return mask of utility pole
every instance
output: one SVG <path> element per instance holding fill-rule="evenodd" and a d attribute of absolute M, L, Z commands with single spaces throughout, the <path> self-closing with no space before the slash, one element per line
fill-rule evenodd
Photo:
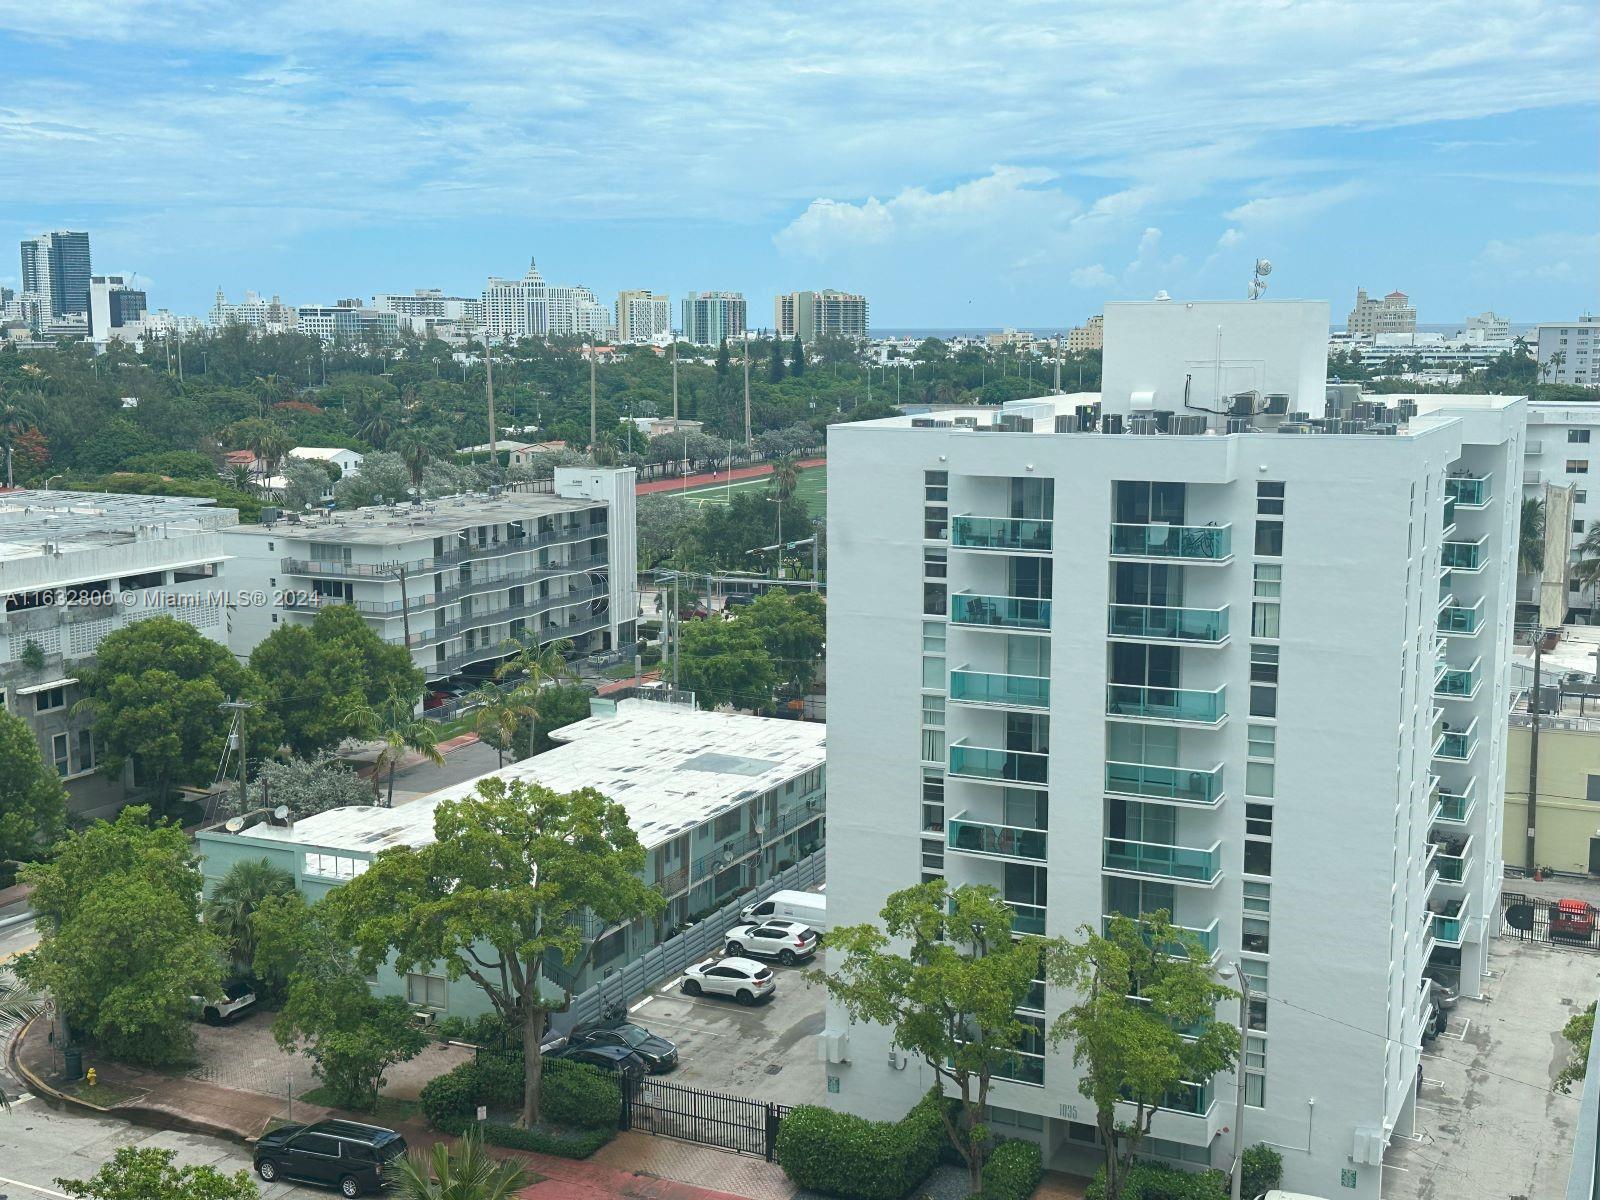
<path fill-rule="evenodd" d="M 487 412 L 489 428 L 489 447 L 491 471 L 497 471 L 498 466 L 497 451 L 497 429 L 492 370 L 492 350 L 488 334 L 485 332 L 484 339 L 486 374 L 487 404 Z"/>
<path fill-rule="evenodd" d="M 748 353 L 749 345 L 748 331 L 744 333 L 743 350 L 744 422 L 745 441 L 747 452 L 752 442 L 751 425 L 751 411 L 749 365 L 749 357 Z"/>
<path fill-rule="evenodd" d="M 181 386 L 184 380 L 184 374 L 182 350 L 182 332 L 180 326 L 177 330 L 178 335 L 177 339 L 178 347 L 177 361 L 178 367 L 178 380 Z"/>
<path fill-rule="evenodd" d="M 400 586 L 402 609 L 403 634 L 408 658 L 411 653 L 410 640 L 411 632 L 409 622 L 409 613 L 407 580 L 408 566 L 403 563 L 398 563 L 393 569 Z"/>
<path fill-rule="evenodd" d="M 677 340 L 675 337 L 672 346 L 672 414 L 675 427 L 679 417 L 679 397 Z"/>
<path fill-rule="evenodd" d="M 238 752 L 238 815 L 243 815 L 247 809 L 246 785 L 247 775 L 247 748 L 245 722 L 245 713 L 254 706 L 254 701 L 230 700 L 218 706 L 220 709 L 233 712 L 233 723 L 229 735 L 230 741 L 236 745 Z"/>
<path fill-rule="evenodd" d="M 1054 392 L 1058 395 L 1061 391 L 1061 380 L 1060 375 L 1061 361 L 1059 347 L 1054 359 Z"/>
<path fill-rule="evenodd" d="M 1538 761 L 1541 703 L 1540 697 L 1543 628 L 1536 628 L 1534 632 L 1534 678 L 1528 706 L 1530 721 L 1530 737 L 1525 859 L 1525 869 L 1530 879 L 1536 871 L 1536 819 L 1538 796 Z"/>
<path fill-rule="evenodd" d="M 589 348 L 590 403 L 589 446 L 591 454 L 594 452 L 597 440 L 597 407 L 596 360 L 595 350 L 592 343 Z"/>

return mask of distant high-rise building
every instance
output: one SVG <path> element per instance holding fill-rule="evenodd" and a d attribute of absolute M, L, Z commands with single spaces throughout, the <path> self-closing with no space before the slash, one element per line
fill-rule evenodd
<path fill-rule="evenodd" d="M 810 345 L 824 337 L 834 336 L 861 339 L 867 338 L 869 325 L 869 304 L 864 296 L 827 289 L 820 291 L 801 291 L 778 296 L 775 300 L 775 330 L 781 338 L 799 337 L 803 344 Z"/>
<path fill-rule="evenodd" d="M 1508 320 L 1491 311 L 1487 311 L 1477 316 L 1468 318 L 1466 327 L 1469 334 L 1477 332 L 1482 341 L 1505 341 L 1510 339 L 1510 325 Z"/>
<path fill-rule="evenodd" d="M 665 294 L 657 294 L 647 290 L 633 289 L 619 291 L 616 303 L 615 321 L 618 341 L 625 343 L 645 343 L 671 334 L 670 297 Z"/>
<path fill-rule="evenodd" d="M 690 292 L 682 302 L 681 334 L 684 340 L 696 345 L 713 346 L 742 337 L 746 328 L 746 299 L 740 292 Z"/>
<path fill-rule="evenodd" d="M 485 336 L 501 340 L 515 340 L 527 337 L 543 337 L 549 332 L 549 313 L 547 287 L 534 262 L 531 258 L 528 270 L 522 279 L 514 281 L 491 276 L 482 295 L 482 319 Z"/>
<path fill-rule="evenodd" d="M 1541 324 L 1536 327 L 1536 343 L 1540 382 L 1600 388 L 1600 325 L 1593 315 L 1585 315 L 1574 321 Z"/>
<path fill-rule="evenodd" d="M 110 275 L 106 276 L 91 276 L 88 327 L 90 337 L 98 342 L 119 336 L 118 332 L 143 322 L 147 308 L 147 300 L 145 291 L 133 287 L 126 276 Z"/>
<path fill-rule="evenodd" d="M 229 302 L 219 286 L 209 315 L 209 321 L 212 327 L 220 329 L 232 325 L 240 325 L 257 332 L 266 333 L 292 332 L 298 330 L 298 314 L 294 306 L 284 304 L 276 293 L 267 301 L 254 291 L 246 291 L 240 303 Z"/>
<path fill-rule="evenodd" d="M 1346 331 L 1352 336 L 1373 337 L 1379 334 L 1407 334 L 1416 332 L 1417 312 L 1406 294 L 1399 291 L 1391 292 L 1380 300 L 1369 297 L 1364 289 L 1358 288 L 1356 302 L 1347 319 Z"/>
<path fill-rule="evenodd" d="M 87 232 L 54 231 L 21 241 L 22 291 L 37 298 L 42 317 L 54 319 L 69 314 L 88 314 L 91 267 L 89 236 Z"/>
<path fill-rule="evenodd" d="M 581 285 L 563 286 L 548 287 L 548 331 L 551 336 L 576 336 L 599 340 L 605 338 L 612 319 L 611 309 L 599 302 L 592 290 Z"/>
<path fill-rule="evenodd" d="M 454 321 L 473 326 L 480 322 L 483 308 L 481 297 L 466 297 L 446 296 L 441 289 L 417 289 L 409 294 L 378 294 L 373 297 L 372 308 L 378 311 L 394 313 L 398 316 L 435 321 Z"/>
<path fill-rule="evenodd" d="M 1066 337 L 1066 349 L 1072 353 L 1080 353 L 1092 350 L 1100 350 L 1103 346 L 1103 315 L 1094 315 L 1089 318 L 1083 326 L 1077 326 L 1068 330 Z"/>

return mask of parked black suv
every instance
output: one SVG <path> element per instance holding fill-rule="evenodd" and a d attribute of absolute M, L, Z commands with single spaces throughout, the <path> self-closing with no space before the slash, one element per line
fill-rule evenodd
<path fill-rule="evenodd" d="M 281 1178 L 338 1188 L 346 1198 L 381 1189 L 386 1165 L 405 1154 L 407 1147 L 402 1136 L 390 1129 L 345 1120 L 329 1119 L 306 1125 L 287 1125 L 264 1134 L 255 1145 L 252 1164 L 262 1180 L 271 1183 Z"/>

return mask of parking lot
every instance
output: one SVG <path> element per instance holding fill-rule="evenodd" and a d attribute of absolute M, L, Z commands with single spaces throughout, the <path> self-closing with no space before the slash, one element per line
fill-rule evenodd
<path fill-rule="evenodd" d="M 1523 1200 L 1557 1200 L 1565 1195 L 1579 1097 L 1555 1092 L 1552 1081 L 1568 1059 L 1567 1044 L 1559 1033 L 1568 1018 L 1593 1001 L 1600 986 L 1600 954 L 1505 937 L 1490 950 L 1493 977 L 1483 981 L 1483 999 L 1461 998 L 1443 1034 L 1425 1051 L 1414 1138 L 1394 1140 L 1385 1159 L 1383 1195 L 1399 1200 L 1450 1200 L 1463 1196 L 1514 1197 Z"/>
<path fill-rule="evenodd" d="M 683 995 L 677 976 L 631 1007 L 629 1020 L 677 1043 L 681 1061 L 663 1081 L 765 1101 L 791 1105 L 824 1101 L 825 1067 L 817 1057 L 817 1042 L 824 1023 L 825 988 L 805 977 L 808 970 L 823 964 L 825 950 L 808 965 L 785 966 L 770 964 L 778 982 L 772 999 L 747 1009 L 730 998 Z"/>

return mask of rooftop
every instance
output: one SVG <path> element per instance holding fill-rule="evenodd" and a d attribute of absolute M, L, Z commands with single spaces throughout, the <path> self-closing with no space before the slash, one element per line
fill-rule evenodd
<path fill-rule="evenodd" d="M 0 563 L 95 551 L 142 541 L 174 539 L 237 526 L 237 510 L 214 507 L 213 499 L 67 491 L 14 490 L 0 493 Z"/>
<path fill-rule="evenodd" d="M 559 496 L 547 491 L 507 491 L 498 494 L 470 493 L 411 503 L 368 507 L 353 510 L 288 514 L 282 521 L 256 526 L 240 526 L 232 532 L 247 536 L 280 538 L 291 537 L 380 545 L 400 545 L 435 537 L 453 537 L 467 526 L 490 525 L 605 507 L 602 501 Z"/>
<path fill-rule="evenodd" d="M 530 780 L 562 792 L 591 786 L 626 809 L 629 821 L 645 847 L 650 849 L 772 788 L 824 764 L 826 730 L 823 724 L 705 711 L 655 700 L 627 699 L 617 702 L 615 715 L 595 715 L 560 729 L 554 736 L 562 744 L 545 753 L 439 791 L 398 808 L 346 807 L 311 816 L 290 827 L 259 825 L 248 828 L 249 837 L 372 854 L 394 846 L 422 846 L 433 841 L 434 811 L 442 803 L 472 795 L 482 779 Z"/>

